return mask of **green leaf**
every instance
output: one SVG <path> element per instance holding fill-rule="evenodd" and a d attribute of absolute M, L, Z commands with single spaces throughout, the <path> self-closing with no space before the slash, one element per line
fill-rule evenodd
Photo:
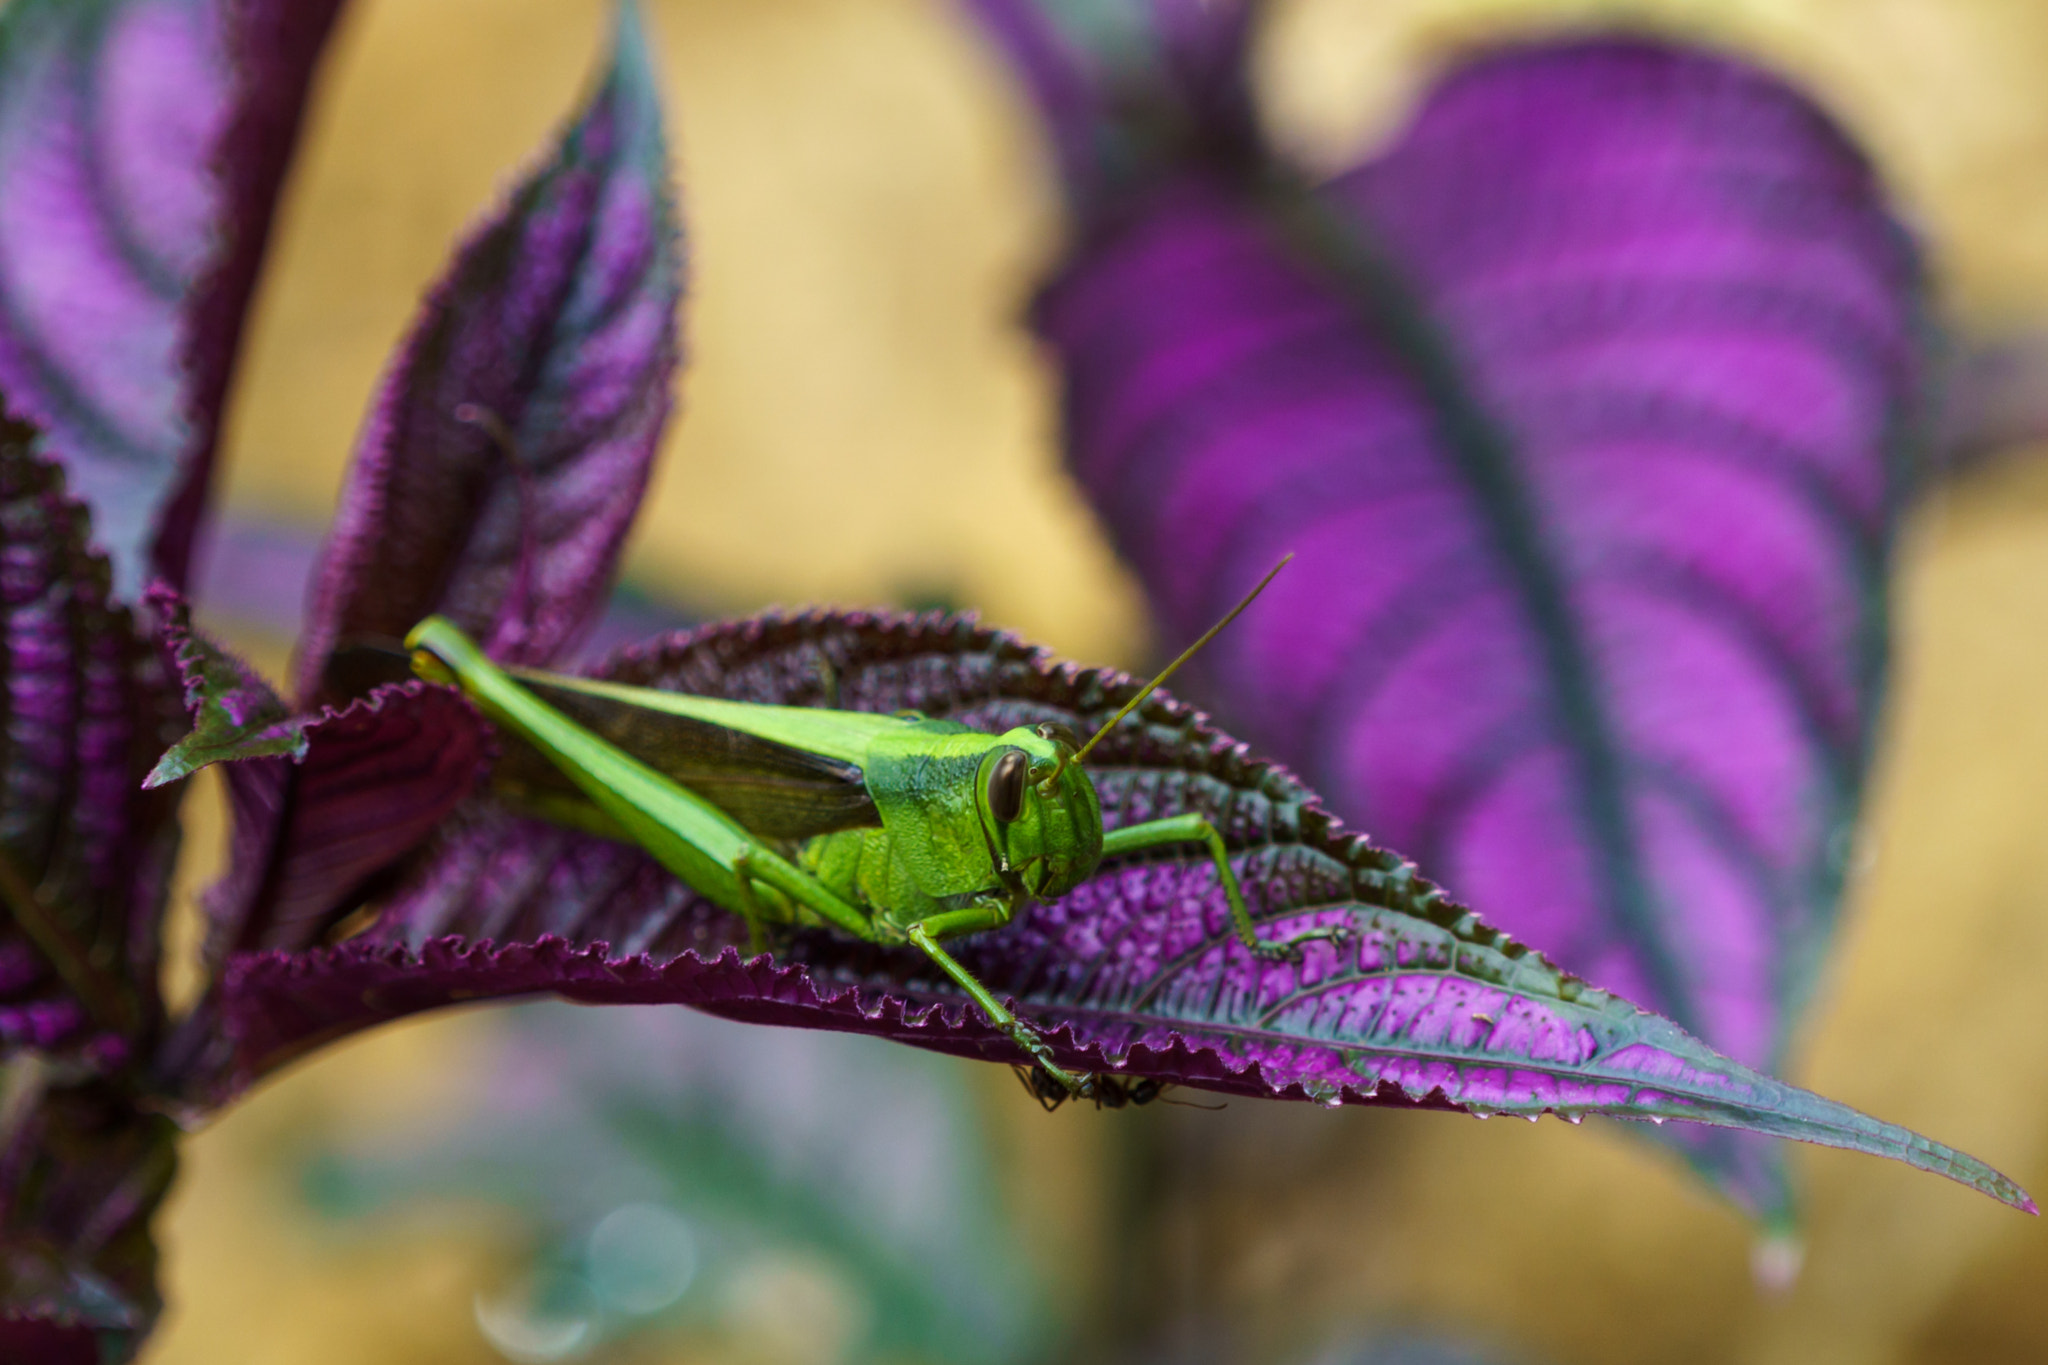
<path fill-rule="evenodd" d="M 307 752 L 306 719 L 293 713 L 258 672 L 192 628 L 188 604 L 175 593 L 159 587 L 149 598 L 164 619 L 164 630 L 184 686 L 186 705 L 194 721 L 193 731 L 164 754 L 142 784 L 151 789 L 176 781 L 212 763 L 277 755 L 301 761 Z"/>

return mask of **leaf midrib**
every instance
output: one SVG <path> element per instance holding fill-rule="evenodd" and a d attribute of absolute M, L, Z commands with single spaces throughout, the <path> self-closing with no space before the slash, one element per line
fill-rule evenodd
<path fill-rule="evenodd" d="M 1609 723 L 1581 626 L 1545 536 L 1542 519 L 1516 466 L 1511 442 L 1468 387 L 1452 349 L 1374 242 L 1368 224 L 1292 178 L 1273 177 L 1259 187 L 1259 201 L 1267 219 L 1296 256 L 1330 277 L 1363 317 L 1410 364 L 1410 375 L 1428 406 L 1453 466 L 1463 479 L 1532 626 L 1550 689 L 1549 710 L 1558 718 L 1577 770 L 1580 811 L 1600 865 L 1601 910 L 1635 949 L 1655 1002 L 1688 1032 L 1697 1034 L 1696 1007 L 1669 946 L 1657 926 L 1652 895 L 1632 833 L 1625 799 L 1620 749 Z"/>

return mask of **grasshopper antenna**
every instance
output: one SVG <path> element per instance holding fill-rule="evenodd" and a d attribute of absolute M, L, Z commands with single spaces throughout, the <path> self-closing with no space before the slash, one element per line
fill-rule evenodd
<path fill-rule="evenodd" d="M 1255 600 L 1295 555 L 1289 553 L 1284 555 L 1247 595 L 1149 682 L 1113 716 L 1092 734 L 1070 759 L 1064 760 L 1043 785 L 1049 786 L 1069 764 L 1079 766 L 1096 743 L 1142 703 L 1149 695 L 1208 644 Z"/>

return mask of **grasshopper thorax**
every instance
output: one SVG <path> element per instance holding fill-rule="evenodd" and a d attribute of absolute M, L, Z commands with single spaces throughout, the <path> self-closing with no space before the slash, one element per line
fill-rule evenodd
<path fill-rule="evenodd" d="M 1067 727 L 1055 723 L 1014 729 L 1004 734 L 981 762 L 976 781 L 977 803 L 985 836 L 1004 881 L 1037 900 L 1051 900 L 1067 893 L 1093 873 L 1102 855 L 1103 831 L 1099 800 L 1091 779 L 1073 760 L 1078 741 Z"/>

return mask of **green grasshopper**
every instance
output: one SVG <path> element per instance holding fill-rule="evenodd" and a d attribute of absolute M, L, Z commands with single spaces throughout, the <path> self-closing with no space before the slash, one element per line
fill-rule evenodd
<path fill-rule="evenodd" d="M 1207 818 L 1192 813 L 1104 831 L 1097 791 L 1082 765 L 1095 744 L 1250 604 L 1287 562 L 1285 558 L 1234 608 L 1082 744 L 1060 723 L 1018 727 L 998 736 L 913 713 L 885 714 L 745 703 L 498 666 L 445 617 L 426 618 L 406 637 L 414 671 L 428 681 L 459 686 L 492 721 L 527 741 L 570 781 L 511 790 L 537 816 L 638 845 L 698 892 L 747 921 L 755 949 L 765 944 L 765 925 L 816 925 L 869 942 L 913 944 L 950 978 L 1053 1081 L 1076 1097 L 1095 1098 L 1109 1083 L 1059 1068 L 1048 1045 L 940 945 L 942 940 L 1001 928 L 1029 902 L 1055 900 L 1090 878 L 1103 858 L 1172 846 L 1202 845 L 1216 867 L 1238 941 L 1260 959 L 1294 959 L 1306 941 L 1348 939 L 1348 929 L 1318 928 L 1275 943 L 1259 937 L 1219 832 Z"/>

